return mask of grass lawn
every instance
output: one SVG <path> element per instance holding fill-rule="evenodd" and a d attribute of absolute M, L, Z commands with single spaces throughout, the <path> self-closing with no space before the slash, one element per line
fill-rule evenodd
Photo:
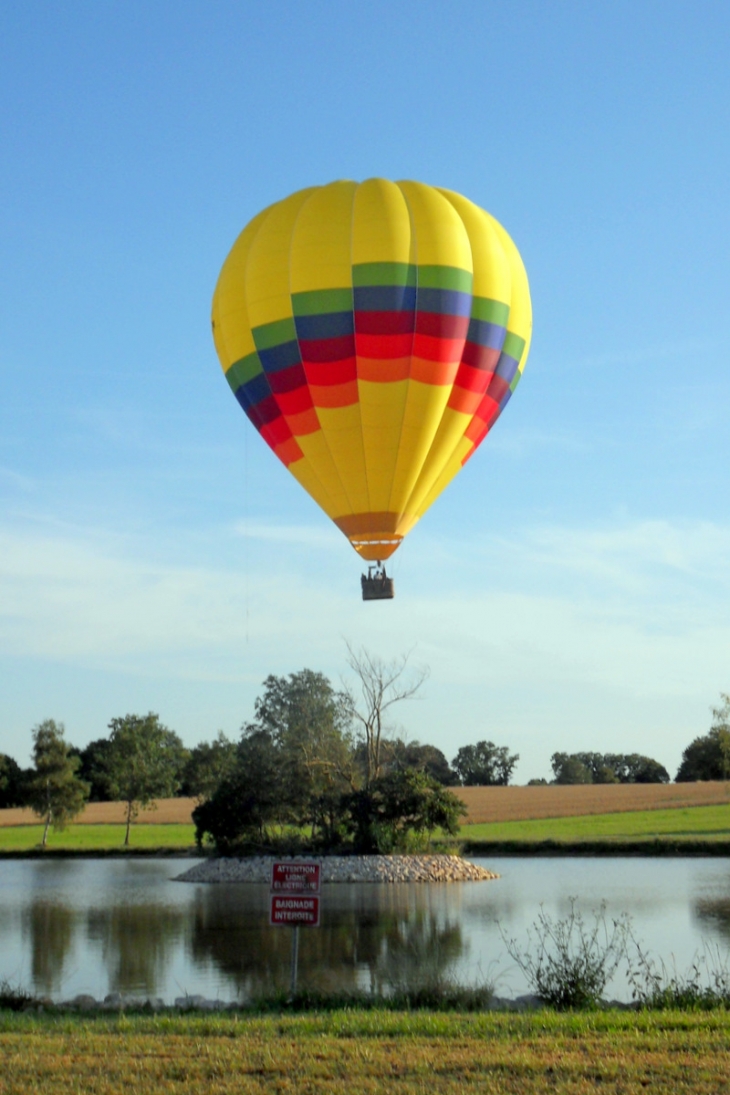
<path fill-rule="evenodd" d="M 556 841 L 570 843 L 589 841 L 693 840 L 704 841 L 730 840 L 730 804 L 633 811 L 471 825 L 462 825 L 458 840 L 469 842 L 527 842 Z M 123 846 L 125 825 L 111 824 L 72 824 L 63 832 L 49 832 L 48 849 L 85 851 L 118 849 Z M 194 847 L 194 826 L 189 823 L 158 824 L 145 822 L 132 826 L 130 840 L 132 849 L 168 848 L 186 850 Z M 0 826 L 0 852 L 32 850 L 41 842 L 43 828 L 40 824 L 15 826 Z"/>
<path fill-rule="evenodd" d="M 639 811 L 517 821 L 461 826 L 460 839 L 471 841 L 535 841 L 550 840 L 570 842 L 605 840 L 649 840 L 665 838 L 714 841 L 730 839 L 730 804 L 723 805 Z"/>
<path fill-rule="evenodd" d="M 47 847 L 51 849 L 88 850 L 105 850 L 123 847 L 126 826 L 122 824 L 72 824 L 66 830 L 59 832 L 49 831 Z M 191 824 L 132 824 L 130 835 L 131 848 L 174 848 L 187 849 L 194 846 L 195 827 Z M 0 826 L 0 851 L 29 851 L 41 843 L 43 831 L 43 825 Z"/>
<path fill-rule="evenodd" d="M 91 1018 L 0 1014 L 0 1092 L 4 1095 L 111 1095 L 138 1090 L 146 1095 L 207 1092 L 213 1095 L 268 1093 L 388 1093 L 394 1095 L 488 1092 L 492 1095 L 528 1095 L 550 1091 L 592 1095 L 597 1091 L 627 1095 L 648 1091 L 655 1095 L 683 1092 L 711 1095 L 729 1091 L 730 1014 L 721 1011 L 703 1014 L 614 1012 L 560 1015 L 544 1011 L 526 1015 L 351 1011 L 258 1017 L 215 1016 Z"/>

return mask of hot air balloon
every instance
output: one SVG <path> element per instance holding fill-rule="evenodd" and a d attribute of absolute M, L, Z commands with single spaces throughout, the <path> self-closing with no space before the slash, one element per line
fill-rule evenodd
<path fill-rule="evenodd" d="M 242 231 L 223 264 L 213 298 L 212 321 L 215 345 L 229 385 L 252 424 L 290 472 L 334 522 L 361 557 L 372 565 L 362 580 L 365 600 L 392 597 L 394 588 L 383 564 L 483 441 L 511 397 L 525 366 L 531 333 L 531 304 L 525 269 L 512 239 L 494 218 L 460 194 L 412 181 L 393 182 L 375 177 L 364 182 L 341 181 L 301 190 L 261 211 Z"/>

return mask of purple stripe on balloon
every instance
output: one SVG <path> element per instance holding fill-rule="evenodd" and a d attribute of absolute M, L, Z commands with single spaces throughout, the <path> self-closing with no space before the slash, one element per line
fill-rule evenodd
<path fill-rule="evenodd" d="M 508 354 L 502 353 L 496 370 L 496 374 L 510 384 L 518 368 L 519 362 Z"/>
<path fill-rule="evenodd" d="M 484 347 L 501 350 L 506 334 L 506 327 L 471 317 L 469 325 L 468 341 Z"/>
<path fill-rule="evenodd" d="M 283 369 L 287 369 L 301 363 L 298 341 L 289 341 L 267 349 L 261 349 L 257 352 L 265 373 L 273 373 Z"/>

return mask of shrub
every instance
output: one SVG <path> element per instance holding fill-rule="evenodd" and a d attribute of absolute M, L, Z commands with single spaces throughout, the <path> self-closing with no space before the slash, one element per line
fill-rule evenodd
<path fill-rule="evenodd" d="M 604 903 L 595 913 L 593 926 L 588 925 L 575 904 L 576 898 L 570 897 L 570 914 L 564 919 L 555 921 L 542 909 L 528 936 L 528 946 L 524 949 L 512 938 L 502 937 L 509 954 L 522 971 L 535 994 L 545 1003 L 559 1010 L 580 1008 L 590 1009 L 598 1006 L 607 983 L 611 980 L 625 955 L 630 926 L 626 914 L 610 923 L 606 920 Z"/>

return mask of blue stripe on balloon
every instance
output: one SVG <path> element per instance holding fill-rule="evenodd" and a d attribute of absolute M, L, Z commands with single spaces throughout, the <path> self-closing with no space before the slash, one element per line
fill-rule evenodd
<path fill-rule="evenodd" d="M 416 287 L 396 285 L 397 286 L 379 286 L 355 287 L 353 291 L 354 297 L 354 307 L 356 312 L 414 311 L 416 303 Z"/>
<path fill-rule="evenodd" d="M 503 379 L 509 384 L 513 379 L 518 367 L 518 361 L 506 353 L 501 353 L 495 374 Z"/>
<path fill-rule="evenodd" d="M 354 319 L 352 311 L 295 317 L 297 336 L 301 341 L 314 341 L 331 338 L 343 337 L 354 333 Z"/>
<path fill-rule="evenodd" d="M 419 287 L 417 291 L 417 311 L 422 312 L 469 317 L 471 312 L 472 298 L 471 294 L 455 290 L 432 288 L 423 288 Z"/>
<path fill-rule="evenodd" d="M 238 388 L 235 394 L 239 402 L 245 409 L 260 402 L 265 398 L 271 395 L 271 389 L 265 374 L 259 374 Z"/>
<path fill-rule="evenodd" d="M 506 335 L 506 327 L 471 317 L 467 337 L 468 341 L 477 345 L 493 349 L 501 349 Z"/>
<path fill-rule="evenodd" d="M 273 373 L 302 363 L 298 341 L 289 341 L 271 348 L 258 351 L 260 360 L 265 373 Z"/>

